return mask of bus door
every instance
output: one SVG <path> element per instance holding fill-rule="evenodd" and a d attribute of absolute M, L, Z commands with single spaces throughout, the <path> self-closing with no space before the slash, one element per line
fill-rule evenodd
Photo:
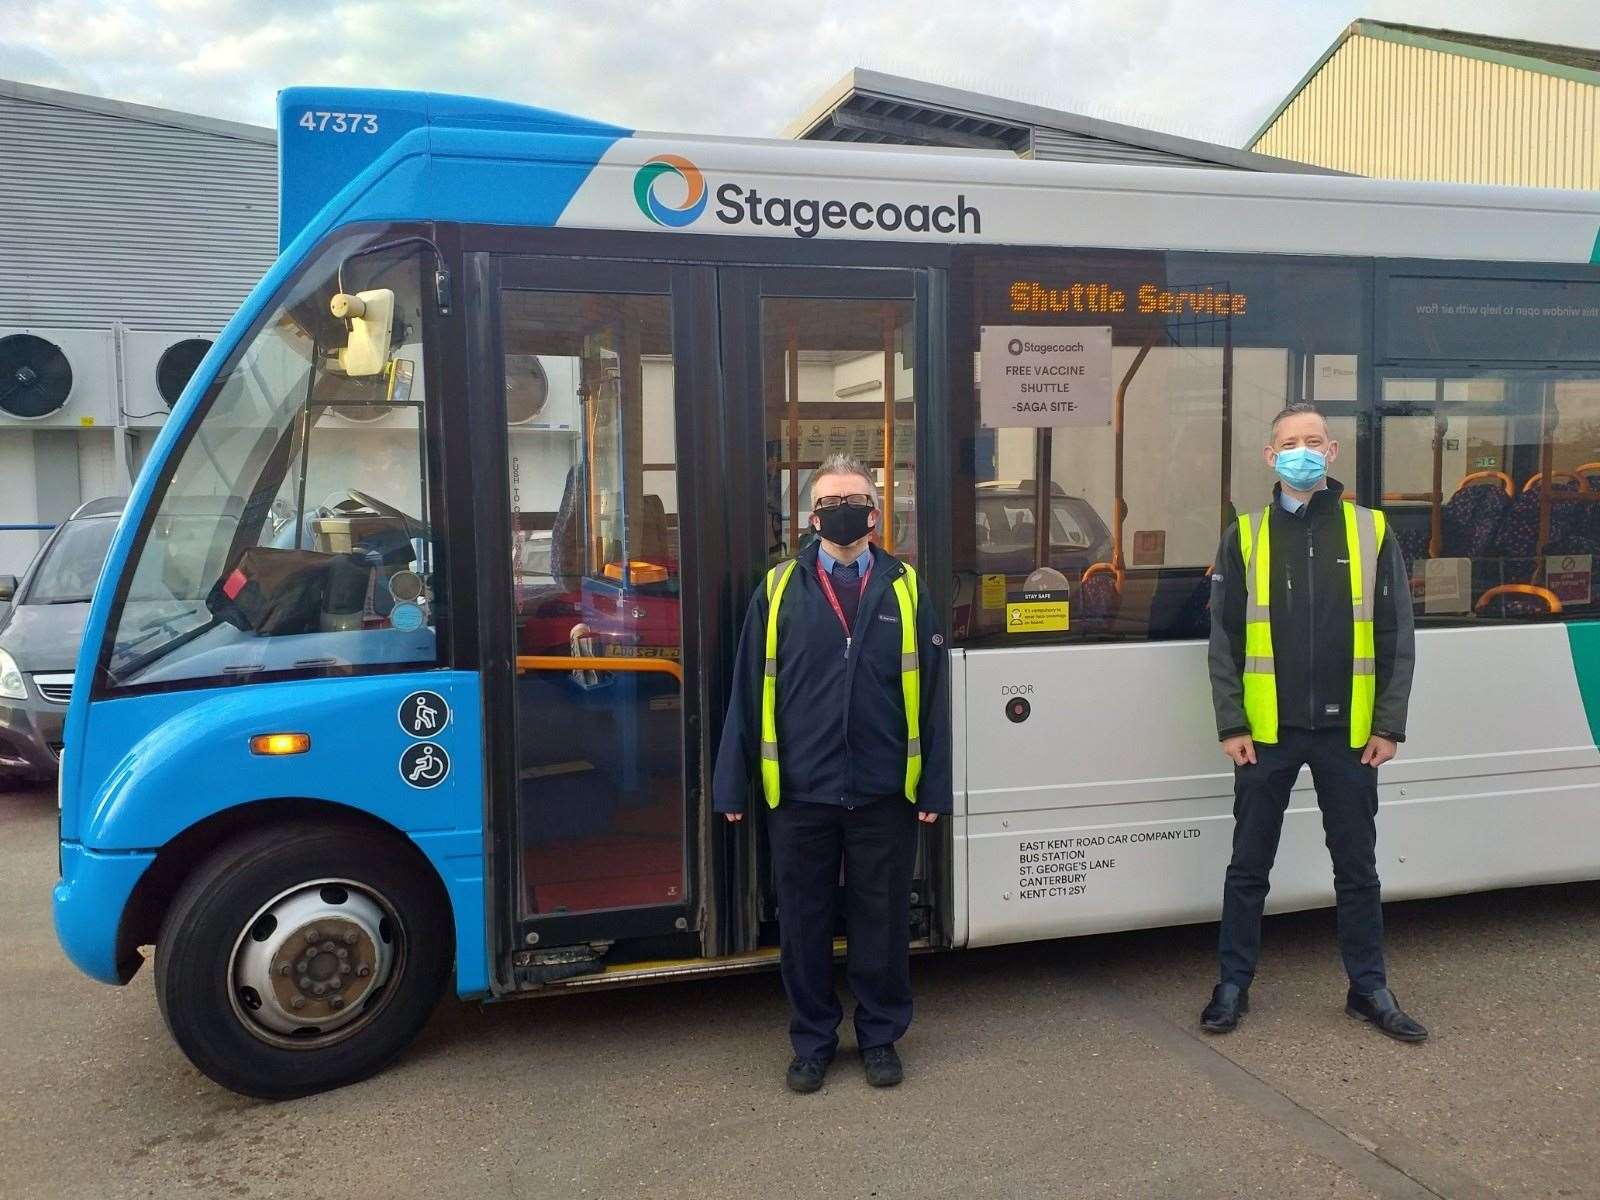
<path fill-rule="evenodd" d="M 481 492 L 480 545 L 501 547 L 486 554 L 480 603 L 500 652 L 485 654 L 486 700 L 505 715 L 490 721 L 490 777 L 498 834 L 490 858 L 509 936 L 510 977 L 501 987 L 543 983 L 643 958 L 695 957 L 703 952 L 699 804 L 704 753 L 698 709 L 700 659 L 694 638 L 702 578 L 696 482 L 719 474 L 705 426 L 714 416 L 716 385 L 708 354 L 694 352 L 694 338 L 707 336 L 709 270 L 642 263 L 485 256 L 476 272 L 484 311 L 475 358 L 484 365 L 483 428 L 473 436 Z"/>
<path fill-rule="evenodd" d="M 818 465 L 832 453 L 850 454 L 872 470 L 880 495 L 881 521 L 875 542 L 926 572 L 930 566 L 919 550 L 919 414 L 926 414 L 928 273 L 906 269 L 771 268 L 723 269 L 719 275 L 726 432 L 731 468 L 730 578 L 737 584 L 729 618 L 714 629 L 730 662 L 745 603 L 767 567 L 805 549 L 814 536 L 809 525 L 811 480 Z M 733 950 L 776 942 L 776 916 L 763 821 L 744 821 L 729 831 L 735 842 L 728 865 L 730 910 L 744 915 Z M 929 935 L 928 867 L 926 851 L 919 854 L 914 905 L 918 936 Z"/>

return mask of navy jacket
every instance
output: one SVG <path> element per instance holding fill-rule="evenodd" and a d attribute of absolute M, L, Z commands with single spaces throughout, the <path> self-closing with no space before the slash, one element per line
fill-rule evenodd
<path fill-rule="evenodd" d="M 852 805 L 903 795 L 906 747 L 906 726 L 900 667 L 901 635 L 899 608 L 891 583 L 906 570 L 899 560 L 875 546 L 874 564 L 859 606 L 847 661 L 845 631 L 818 583 L 816 544 L 801 552 L 779 612 L 777 722 L 782 800 Z M 714 773 L 714 809 L 720 813 L 744 812 L 752 796 L 759 796 L 761 690 L 768 605 L 764 576 L 748 608 L 738 647 L 732 693 Z M 946 815 L 952 811 L 950 731 L 946 654 L 930 599 L 919 577 L 917 646 L 920 660 L 922 769 L 917 808 Z"/>

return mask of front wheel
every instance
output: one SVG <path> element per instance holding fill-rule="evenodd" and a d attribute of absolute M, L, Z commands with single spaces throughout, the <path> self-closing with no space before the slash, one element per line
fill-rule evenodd
<path fill-rule="evenodd" d="M 229 1090 L 264 1099 L 289 1098 L 351 1083 L 373 1074 L 410 1041 L 438 1002 L 453 964 L 453 938 L 448 901 L 435 875 L 412 845 L 398 836 L 375 836 L 368 830 L 321 823 L 294 828 L 276 825 L 223 844 L 185 883 L 166 914 L 157 945 L 155 981 L 160 1009 L 177 1044 L 201 1071 Z"/>

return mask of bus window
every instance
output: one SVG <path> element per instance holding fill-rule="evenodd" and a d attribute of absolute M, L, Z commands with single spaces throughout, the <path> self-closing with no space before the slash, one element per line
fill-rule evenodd
<path fill-rule="evenodd" d="M 1363 268 L 1187 253 L 1017 251 L 973 252 L 975 349 L 981 327 L 1110 330 L 1109 377 L 1085 403 L 1089 414 L 1058 426 L 984 425 L 975 402 L 973 527 L 953 529 L 958 584 L 954 624 L 958 637 L 1003 641 L 1205 638 L 1209 629 L 1209 572 L 1221 532 L 1242 507 L 1259 508 L 1270 500 L 1274 479 L 1261 454 L 1273 416 L 1288 403 L 1307 399 L 1321 406 L 1344 453 L 1334 473 L 1358 495 L 1356 431 L 1361 373 Z M 1004 364 L 988 364 L 974 353 L 974 384 L 1003 391 L 1011 377 Z M 1037 627 L 1011 619 L 1031 594 L 1049 620 Z"/>
<path fill-rule="evenodd" d="M 832 453 L 850 454 L 873 470 L 880 496 L 881 517 L 876 541 L 897 556 L 916 562 L 916 528 L 914 463 L 916 390 L 911 349 L 913 302 L 902 300 L 764 298 L 761 313 L 769 534 L 768 553 L 773 560 L 797 553 L 810 542 L 810 485 L 815 468 Z"/>
<path fill-rule="evenodd" d="M 218 378 L 188 441 L 175 457 L 135 554 L 106 664 L 113 687 L 177 681 L 239 682 L 268 672 L 343 673 L 361 666 L 435 662 L 438 603 L 430 511 L 425 409 L 423 270 L 432 271 L 432 250 L 412 240 L 371 246 L 371 236 L 337 242 L 310 267 Z M 368 297 L 379 358 L 359 366 L 344 356 L 362 321 L 333 314 L 338 297 Z"/>
<path fill-rule="evenodd" d="M 518 825 L 522 851 L 522 919 L 598 910 L 682 904 L 684 897 L 684 824 L 680 572 L 670 304 L 667 296 L 506 290 L 501 302 L 512 514 L 517 656 Z"/>
<path fill-rule="evenodd" d="M 1407 559 L 1417 617 L 1431 625 L 1475 620 L 1591 617 L 1595 610 L 1594 567 L 1600 552 L 1600 378 L 1577 373 L 1512 371 L 1471 375 L 1396 373 L 1381 380 L 1383 506 Z"/>

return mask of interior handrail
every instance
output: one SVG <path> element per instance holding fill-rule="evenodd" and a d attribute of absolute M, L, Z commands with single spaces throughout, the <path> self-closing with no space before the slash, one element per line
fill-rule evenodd
<path fill-rule="evenodd" d="M 1574 471 L 1554 470 L 1549 473 L 1552 485 L 1557 477 L 1569 479 L 1576 483 L 1579 492 L 1586 492 L 1590 490 L 1586 478 Z M 1528 478 L 1521 490 L 1521 494 L 1526 494 L 1534 490 L 1544 477 L 1544 472 L 1536 472 Z"/>
<path fill-rule="evenodd" d="M 1480 611 L 1492 600 L 1507 595 L 1527 595 L 1544 601 L 1552 615 L 1561 613 L 1563 609 L 1562 601 L 1550 589 L 1536 585 L 1520 583 L 1508 583 L 1494 586 L 1484 592 L 1475 603 L 1474 609 Z"/>
<path fill-rule="evenodd" d="M 683 680 L 683 670 L 679 663 L 670 659 L 620 656 L 614 657 L 539 655 L 517 655 L 516 664 L 519 671 L 563 671 L 583 669 L 599 671 L 671 674 L 681 686 Z"/>
<path fill-rule="evenodd" d="M 1508 498 L 1515 496 L 1515 485 L 1510 476 L 1505 472 L 1491 469 L 1475 471 L 1465 476 L 1458 484 L 1454 493 L 1458 493 L 1469 486 L 1492 479 L 1499 479 Z"/>

